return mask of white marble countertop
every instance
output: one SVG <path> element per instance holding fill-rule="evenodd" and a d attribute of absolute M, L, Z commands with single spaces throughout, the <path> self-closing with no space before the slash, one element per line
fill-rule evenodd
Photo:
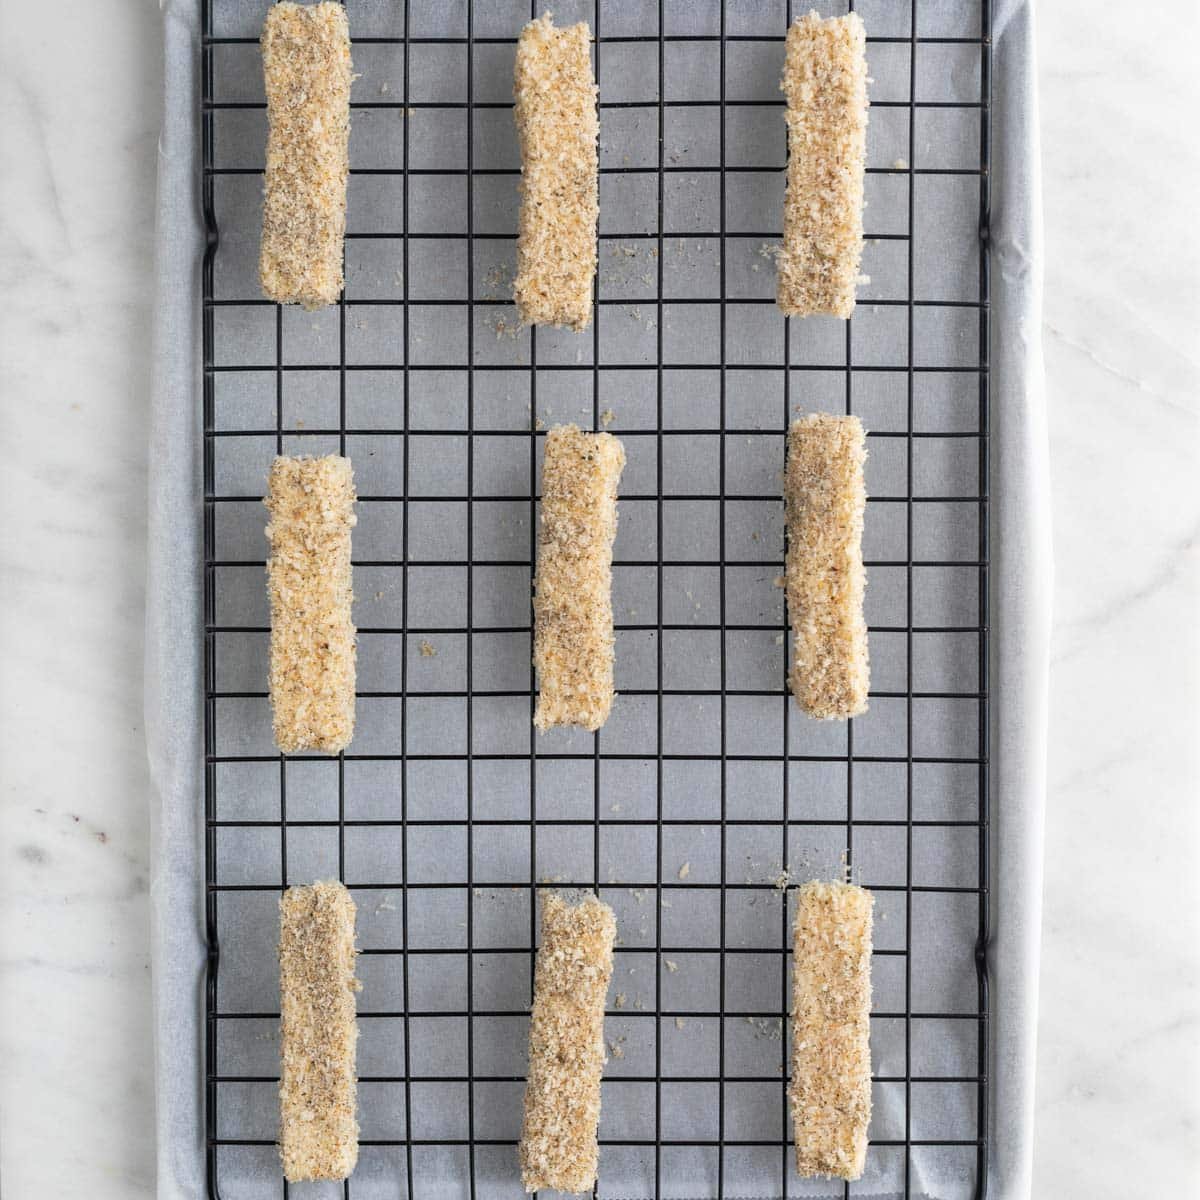
<path fill-rule="evenodd" d="M 1034 1194 L 1104 1198 L 1191 1194 L 1200 1186 L 1198 978 L 1197 560 L 1200 256 L 1191 207 L 1200 183 L 1200 159 L 1188 113 L 1197 112 L 1196 29 L 1179 30 L 1184 4 L 1150 0 L 1136 19 L 1078 0 L 1042 4 L 1041 61 L 1047 260 L 1045 323 L 1057 570 Z M 152 230 L 161 71 L 158 14 L 151 0 L 93 0 L 89 4 L 5 6 L 0 52 L 0 108 L 7 164 L 0 176 L 4 470 L 0 472 L 2 599 L 0 763 L 0 1192 L 9 1200 L 87 1195 L 92 1200 L 124 1200 L 153 1194 L 153 1053 L 150 1039 L 147 783 L 141 712 L 145 477 Z"/>

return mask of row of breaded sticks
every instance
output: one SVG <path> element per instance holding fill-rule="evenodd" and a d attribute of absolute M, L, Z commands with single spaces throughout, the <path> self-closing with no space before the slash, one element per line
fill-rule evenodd
<path fill-rule="evenodd" d="M 276 744 L 287 753 L 312 750 L 333 754 L 345 750 L 354 734 L 356 645 L 352 620 L 351 547 L 355 495 L 350 460 L 337 456 L 319 458 L 277 457 L 271 469 L 265 503 L 270 513 L 268 575 L 271 615 L 270 688 Z M 539 687 L 533 722 L 539 731 L 572 724 L 594 732 L 606 722 L 614 699 L 613 547 L 617 525 L 617 491 L 626 453 L 617 437 L 562 425 L 546 434 L 534 598 L 533 656 Z M 819 719 L 845 719 L 866 712 L 869 680 L 867 629 L 863 612 L 865 577 L 861 545 L 865 504 L 865 434 L 857 417 L 814 414 L 793 423 L 789 433 L 784 493 L 787 540 L 785 585 L 793 638 L 790 686 L 803 711 Z"/>
<path fill-rule="evenodd" d="M 336 302 L 342 289 L 352 72 L 349 25 L 343 4 L 328 2 L 307 6 L 284 1 L 270 8 L 261 39 L 269 122 L 260 277 L 267 298 L 312 308 Z M 864 26 L 856 13 L 824 20 L 812 11 L 790 25 L 781 87 L 787 100 L 788 160 L 776 299 L 784 314 L 851 316 L 862 256 L 865 153 L 868 100 Z M 514 71 L 514 113 L 523 163 L 514 298 L 521 322 L 582 329 L 591 321 L 599 220 L 597 92 L 590 59 L 591 29 L 584 23 L 558 28 L 547 15 L 529 23 L 518 39 Z"/>
<path fill-rule="evenodd" d="M 873 896 L 866 890 L 844 882 L 811 882 L 799 887 L 793 936 L 792 1063 L 790 1098 L 797 1167 L 801 1175 L 859 1179 L 864 1169 L 871 1112 L 870 1012 Z M 544 892 L 528 1047 L 528 1068 L 519 1156 L 522 1181 L 527 1192 L 549 1189 L 572 1193 L 590 1191 L 597 1180 L 606 998 L 612 973 L 616 922 L 612 909 L 590 893 L 573 905 L 555 892 Z M 287 889 L 280 902 L 281 1026 L 280 1147 L 284 1176 L 291 1182 L 344 1179 L 354 1170 L 358 1152 L 356 1088 L 355 905 L 346 887 L 334 881 Z"/>

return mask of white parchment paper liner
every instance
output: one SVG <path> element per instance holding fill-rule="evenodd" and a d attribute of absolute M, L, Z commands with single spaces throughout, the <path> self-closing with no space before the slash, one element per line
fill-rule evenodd
<path fill-rule="evenodd" d="M 1051 574 L 1045 420 L 1040 347 L 1041 238 L 1036 95 L 1031 5 L 1020 0 L 1000 0 L 994 14 L 992 189 L 992 677 L 992 1069 L 989 1195 L 1010 1200 L 1029 1196 L 1040 908 L 1048 617 Z M 203 1016 L 204 1006 L 201 485 L 200 266 L 204 243 L 199 196 L 199 83 L 198 4 L 190 0 L 163 0 L 166 90 L 160 152 L 154 347 L 155 397 L 151 439 L 146 701 L 147 738 L 152 770 L 155 1031 L 158 1090 L 158 1195 L 165 1200 L 204 1196 Z M 914 1194 L 959 1194 L 953 1166 L 934 1154 L 914 1158 Z M 422 1196 L 461 1195 L 460 1158 L 427 1157 L 418 1180 Z M 758 1194 L 753 1171 L 738 1179 L 733 1147 L 727 1155 L 726 1196 Z M 665 1195 L 711 1195 L 711 1178 L 664 1178 Z M 619 1169 L 613 1163 L 603 1174 L 606 1194 L 621 1195 Z M 355 1196 L 392 1194 L 356 1177 Z"/>

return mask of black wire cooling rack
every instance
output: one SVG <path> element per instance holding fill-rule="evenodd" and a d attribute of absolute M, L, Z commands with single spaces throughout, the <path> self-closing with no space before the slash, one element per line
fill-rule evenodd
<path fill-rule="evenodd" d="M 596 890 L 617 907 L 622 939 L 610 1002 L 599 1193 L 629 1196 L 918 1194 L 935 1177 L 952 1194 L 983 1195 L 988 1151 L 988 317 L 989 5 L 860 0 L 873 71 L 866 257 L 858 311 L 850 322 L 784 320 L 774 307 L 769 244 L 778 242 L 785 135 L 777 86 L 787 23 L 808 4 L 611 0 L 553 5 L 557 20 L 591 22 L 602 116 L 602 212 L 595 320 L 584 335 L 516 330 L 509 297 L 518 173 L 509 98 L 514 37 L 538 3 L 348 0 L 356 70 L 346 294 L 336 308 L 308 315 L 261 300 L 255 277 L 265 119 L 257 41 L 267 0 L 202 0 L 203 340 L 207 992 L 205 1132 L 210 1196 L 288 1196 L 275 1153 L 277 1050 L 276 898 L 285 885 L 337 875 L 359 903 L 362 1156 L 352 1180 L 291 1195 L 438 1197 L 519 1194 L 515 1155 L 540 882 Z M 360 648 L 359 734 L 342 757 L 280 756 L 270 744 L 261 494 L 275 452 L 350 454 L 360 491 L 355 570 Z M 876 1120 L 864 1183 L 821 1187 L 795 1178 L 785 1105 L 791 909 L 778 884 L 842 867 L 877 894 L 873 1047 Z M 846 727 L 807 722 L 788 699 L 779 471 L 789 418 L 813 407 L 859 412 L 871 431 L 866 545 L 873 681 L 870 714 Z M 529 596 L 542 428 L 562 419 L 616 432 L 628 448 L 615 567 L 619 700 L 602 734 L 532 732 Z"/>

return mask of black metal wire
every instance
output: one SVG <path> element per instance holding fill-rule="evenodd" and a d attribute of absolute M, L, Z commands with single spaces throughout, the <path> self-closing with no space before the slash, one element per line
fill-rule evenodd
<path fill-rule="evenodd" d="M 232 366 L 219 362 L 217 311 L 270 305 L 260 297 L 216 298 L 213 273 L 220 235 L 214 186 L 219 177 L 260 174 L 259 168 L 216 166 L 214 125 L 223 111 L 264 108 L 263 103 L 218 101 L 214 48 L 258 41 L 214 34 L 214 0 L 200 0 L 202 195 L 206 240 L 202 271 L 204 581 L 205 911 L 208 951 L 205 991 L 205 1155 L 209 1196 L 217 1199 L 220 1148 L 271 1146 L 269 1139 L 218 1135 L 221 1085 L 275 1083 L 275 1077 L 226 1073 L 218 1056 L 219 1023 L 278 1019 L 278 1012 L 223 1011 L 220 1002 L 220 901 L 226 894 L 276 892 L 289 883 L 288 831 L 306 828 L 337 829 L 339 877 L 355 890 L 400 892 L 400 943 L 362 950 L 363 956 L 400 956 L 403 1009 L 359 1014 L 361 1020 L 403 1023 L 403 1075 L 362 1075 L 363 1082 L 402 1084 L 405 1097 L 404 1137 L 362 1140 L 361 1145 L 402 1148 L 408 1197 L 420 1195 L 413 1147 L 462 1147 L 467 1155 L 469 1195 L 476 1195 L 476 1149 L 514 1143 L 476 1135 L 476 1083 L 521 1083 L 521 1077 L 477 1074 L 474 1057 L 476 1018 L 519 1016 L 517 1011 L 475 1007 L 475 893 L 512 884 L 475 878 L 475 839 L 511 822 L 477 815 L 474 766 L 485 762 L 526 761 L 529 768 L 529 943 L 485 952 L 528 955 L 532 987 L 536 918 L 537 829 L 582 825 L 581 821 L 538 816 L 537 762 L 588 761 L 592 770 L 592 877 L 559 885 L 601 892 L 601 775 L 603 762 L 653 760 L 657 790 L 654 816 L 620 819 L 656 836 L 656 878 L 605 882 L 603 886 L 685 895 L 692 885 L 664 878 L 663 833 L 669 829 L 709 823 L 664 815 L 664 770 L 672 762 L 714 762 L 720 766 L 720 878 L 704 887 L 720 892 L 719 1010 L 671 1010 L 671 1018 L 718 1018 L 718 1073 L 680 1076 L 663 1073 L 662 954 L 712 953 L 712 946 L 674 945 L 663 933 L 663 904 L 657 903 L 653 946 L 622 946 L 621 953 L 654 963 L 654 1010 L 623 1009 L 609 1016 L 654 1022 L 654 1137 L 601 1139 L 602 1144 L 654 1148 L 654 1196 L 664 1192 L 663 1147 L 713 1147 L 717 1157 L 716 1196 L 726 1194 L 725 1146 L 779 1148 L 781 1193 L 787 1196 L 790 1146 L 786 1119 L 780 1139 L 733 1139 L 726 1137 L 726 964 L 747 955 L 782 960 L 779 1012 L 737 1012 L 737 1017 L 780 1019 L 788 1010 L 789 911 L 785 901 L 774 947 L 727 946 L 726 831 L 773 824 L 728 813 L 729 765 L 768 761 L 782 767 L 781 860 L 789 870 L 789 829 L 844 824 L 849 863 L 855 829 L 903 828 L 907 853 L 903 884 L 871 884 L 873 891 L 905 896 L 905 948 L 876 950 L 876 957 L 904 959 L 905 1009 L 873 1012 L 873 1019 L 904 1021 L 904 1074 L 875 1075 L 875 1082 L 905 1087 L 904 1137 L 871 1141 L 904 1152 L 905 1197 L 910 1194 L 913 1147 L 975 1147 L 975 1196 L 985 1195 L 989 1144 L 989 999 L 990 879 L 988 612 L 990 3 L 982 0 L 981 37 L 921 37 L 917 0 L 911 0 L 910 36 L 867 37 L 868 43 L 909 47 L 909 99 L 872 102 L 874 107 L 908 110 L 908 162 L 905 166 L 868 168 L 869 173 L 908 177 L 908 232 L 868 234 L 869 239 L 908 243 L 907 296 L 869 303 L 907 310 L 907 363 L 886 366 L 853 364 L 852 325 L 847 322 L 844 364 L 794 362 L 788 318 L 779 362 L 737 363 L 738 370 L 783 369 L 784 430 L 792 414 L 791 372 L 843 371 L 848 413 L 855 373 L 895 371 L 906 378 L 906 429 L 871 432 L 871 438 L 905 439 L 907 494 L 871 497 L 872 503 L 905 505 L 906 558 L 867 563 L 905 570 L 906 624 L 871 626 L 871 633 L 903 634 L 907 650 L 905 690 L 870 693 L 906 700 L 907 745 L 903 754 L 856 753 L 851 722 L 843 754 L 804 754 L 790 750 L 786 637 L 780 689 L 729 688 L 725 652 L 729 633 L 780 627 L 730 621 L 726 609 L 726 566 L 779 568 L 775 559 L 726 563 L 725 503 L 779 497 L 726 492 L 727 440 L 764 430 L 731 426 L 727 410 L 725 239 L 776 239 L 779 231 L 729 233 L 726 224 L 726 173 L 777 173 L 779 167 L 726 167 L 726 115 L 732 109 L 776 106 L 772 100 L 730 100 L 726 94 L 726 46 L 746 42 L 778 42 L 777 37 L 728 33 L 723 3 L 718 34 L 667 34 L 660 0 L 656 35 L 606 36 L 598 0 L 593 24 L 597 81 L 603 47 L 647 43 L 657 47 L 658 94 L 655 102 L 601 101 L 600 110 L 641 108 L 654 114 L 660 142 L 653 167 L 603 167 L 601 175 L 656 175 L 658 229 L 600 235 L 600 243 L 638 240 L 656 246 L 656 430 L 622 436 L 655 438 L 657 492 L 622 498 L 655 503 L 657 558 L 614 563 L 656 570 L 655 621 L 617 623 L 617 631 L 655 633 L 658 687 L 622 689 L 624 695 L 657 697 L 655 754 L 603 753 L 598 734 L 586 752 L 541 752 L 531 729 L 527 754 L 476 754 L 473 735 L 473 634 L 529 634 L 529 627 L 475 624 L 475 567 L 531 567 L 536 553 L 538 373 L 578 369 L 570 364 L 538 363 L 537 330 L 531 330 L 529 364 L 491 363 L 480 369 L 528 373 L 531 413 L 529 430 L 487 430 L 488 436 L 529 438 L 529 496 L 493 496 L 474 489 L 474 309 L 508 302 L 476 298 L 474 245 L 512 237 L 474 230 L 473 182 L 479 176 L 517 176 L 518 170 L 475 167 L 473 112 L 511 106 L 474 100 L 474 50 L 481 45 L 515 45 L 515 37 L 475 37 L 473 6 L 468 6 L 466 37 L 412 37 L 406 3 L 400 37 L 355 37 L 355 44 L 402 46 L 405 84 L 401 101 L 354 102 L 354 110 L 464 109 L 468 112 L 465 169 L 411 169 L 408 121 L 403 121 L 401 167 L 351 170 L 352 175 L 402 176 L 404 201 L 401 228 L 391 233 L 348 233 L 346 238 L 402 241 L 402 298 L 339 298 L 337 362 L 298 365 L 285 362 L 282 306 L 274 306 L 275 362 Z M 337 819 L 288 816 L 286 755 L 223 754 L 217 742 L 217 704 L 266 694 L 219 688 L 216 641 L 223 633 L 266 633 L 266 627 L 218 623 L 218 597 L 225 571 L 264 563 L 218 557 L 217 516 L 223 504 L 257 502 L 260 498 L 217 493 L 216 451 L 219 438 L 267 437 L 283 452 L 286 438 L 336 437 L 341 454 L 354 435 L 395 436 L 403 441 L 403 492 L 360 498 L 399 503 L 432 499 L 410 489 L 409 446 L 422 437 L 462 434 L 462 429 L 413 429 L 410 418 L 410 304 L 467 308 L 467 363 L 420 364 L 424 371 L 465 370 L 467 383 L 467 494 L 435 497 L 467 504 L 467 559 L 422 561 L 409 556 L 409 521 L 402 519 L 401 560 L 356 560 L 355 566 L 402 567 L 402 625 L 361 626 L 360 632 L 400 636 L 400 691 L 360 691 L 359 696 L 400 699 L 400 753 L 337 755 Z M 466 834 L 466 1007 L 423 1011 L 412 1004 L 409 963 L 445 950 L 410 944 L 410 896 L 464 887 L 462 883 L 391 882 L 346 877 L 346 830 L 399 825 L 403 863 L 414 827 L 463 827 Z M 667 371 L 715 370 L 719 379 L 719 424 L 670 429 L 673 434 L 713 435 L 721 446 L 718 493 L 687 497 L 720 505 L 718 559 L 676 561 L 664 557 L 664 378 Z M 947 301 L 918 300 L 914 294 L 917 177 L 971 176 L 979 178 L 978 298 Z M 912 898 L 923 893 L 974 896 L 978 906 L 975 1012 L 915 1012 L 912 994 Z M 464 236 L 409 230 L 409 179 L 437 175 L 466 177 L 467 296 L 426 301 L 410 295 L 409 242 Z M 671 363 L 664 356 L 665 242 L 699 235 L 721 240 L 719 297 L 670 300 L 671 305 L 719 304 L 721 354 L 717 364 Z M 978 448 L 978 494 L 933 498 L 913 495 L 913 450 L 922 438 L 974 438 Z M 928 109 L 978 110 L 981 148 L 977 167 L 915 168 L 916 113 Z M 978 873 L 975 886 L 924 886 L 912 881 L 913 833 L 924 828 L 963 828 L 977 831 Z M 978 312 L 979 357 L 975 366 L 914 365 L 914 313 L 924 308 L 970 308 Z M 978 680 L 975 691 L 919 691 L 913 679 L 913 635 L 950 632 L 976 635 Z M 914 755 L 912 701 L 925 698 L 976 700 L 978 753 L 968 757 Z M 979 585 L 976 623 L 967 627 L 914 623 L 914 569 L 934 566 L 972 569 Z M 969 560 L 918 559 L 914 554 L 914 513 L 921 504 L 956 502 L 977 506 L 978 556 Z M 950 372 L 978 379 L 978 430 L 915 431 L 915 386 L 919 377 Z M 913 1083 L 968 1084 L 977 1088 L 975 1137 L 954 1139 L 912 1138 Z M 918 46 L 979 46 L 982 80 L 978 102 L 917 100 Z M 976 1071 L 973 1075 L 917 1076 L 912 1071 L 911 1027 L 918 1020 L 969 1022 L 976 1027 Z M 963 764 L 977 771 L 977 819 L 924 820 L 914 816 L 914 766 Z M 409 567 L 461 567 L 466 573 L 466 622 L 460 630 L 409 623 Z M 720 700 L 722 730 L 717 754 L 665 753 L 662 697 L 707 694 Z M 278 819 L 227 820 L 219 805 L 218 767 L 228 763 L 275 763 L 278 767 Z M 409 697 L 459 698 L 466 701 L 467 741 L 462 755 L 409 753 L 407 707 Z M 466 819 L 410 817 L 407 764 L 455 759 L 466 763 Z M 218 875 L 218 833 L 257 828 L 279 830 L 280 883 L 225 883 Z M 664 633 L 684 630 L 717 633 L 721 645 L 720 687 L 706 690 L 664 688 Z M 730 753 L 725 737 L 729 697 L 779 697 L 783 705 L 783 756 Z M 526 502 L 530 521 L 528 559 L 476 558 L 471 505 L 488 499 Z M 457 632 L 466 636 L 466 690 L 417 690 L 408 685 L 409 637 Z M 397 429 L 358 429 L 347 418 L 347 377 L 356 371 L 400 370 L 404 382 L 403 421 Z M 710 167 L 674 167 L 663 161 L 667 109 L 699 106 L 718 109 L 720 162 Z M 399 361 L 367 364 L 346 362 L 346 312 L 359 305 L 396 306 L 405 311 Z M 414 46 L 464 45 L 468 70 L 465 103 L 412 101 L 409 64 Z M 680 172 L 716 175 L 720 182 L 719 227 L 707 234 L 665 230 L 665 179 Z M 274 378 L 274 428 L 218 429 L 214 397 L 219 377 L 270 372 Z M 840 823 L 792 815 L 788 767 L 805 762 L 846 765 L 846 819 Z M 438 1016 L 466 1020 L 466 1074 L 422 1076 L 412 1070 L 411 1019 Z M 665 48 L 676 41 L 717 43 L 720 68 L 719 101 L 668 100 L 666 94 Z M 338 372 L 338 427 L 284 429 L 284 377 L 293 370 Z M 400 764 L 399 821 L 347 818 L 345 766 L 359 761 Z M 662 1084 L 711 1084 L 717 1087 L 718 1135 L 715 1141 L 665 1138 Z M 715 568 L 720 579 L 717 623 L 666 622 L 664 568 Z M 414 1137 L 412 1084 L 461 1083 L 467 1092 L 467 1138 Z M 854 766 L 875 763 L 904 765 L 907 799 L 902 820 L 854 815 Z M 601 362 L 600 325 L 611 306 L 630 302 L 602 296 L 598 273 L 592 336 L 592 420 L 600 428 L 601 370 L 646 369 L 648 364 Z M 786 1106 L 786 1044 L 781 1040 L 782 1076 L 736 1076 L 738 1082 L 779 1085 Z M 528 690 L 485 693 L 533 702 L 535 681 L 531 665 Z M 613 1083 L 645 1082 L 646 1076 L 609 1071 Z M 736 884 L 738 891 L 774 891 L 774 883 Z"/>
<path fill-rule="evenodd" d="M 208 1191 L 213 1200 L 218 1200 L 218 1156 L 216 1151 L 218 1076 L 218 981 L 220 954 L 217 897 L 213 888 L 217 850 L 216 811 L 215 721 L 215 634 L 207 629 L 216 610 L 216 570 L 210 563 L 215 543 L 215 509 L 205 502 L 203 517 L 205 560 L 203 586 L 206 630 L 204 634 L 205 860 L 206 885 L 205 916 L 207 949 L 205 983 L 205 1166 Z M 201 271 L 203 297 L 212 297 L 215 256 L 219 247 L 219 230 L 216 222 L 213 179 L 206 172 L 201 182 L 202 205 L 205 228 L 205 248 Z M 212 494 L 214 478 L 214 443 L 210 433 L 215 427 L 215 381 L 206 368 L 202 380 L 202 418 L 205 435 L 202 448 L 202 473 L 205 495 Z M 213 94 L 212 14 L 210 0 L 202 0 L 201 88 L 205 100 Z M 202 353 L 204 368 L 214 360 L 214 321 L 212 308 L 205 304 L 202 311 Z M 214 136 L 212 111 L 202 111 L 200 116 L 203 165 L 213 162 Z"/>
<path fill-rule="evenodd" d="M 990 532 L 990 323 L 989 319 L 990 275 L 991 29 L 991 0 L 981 0 L 981 31 L 985 40 L 980 57 L 980 158 L 978 275 L 980 371 L 978 376 L 979 402 L 978 478 L 980 491 L 978 513 L 978 624 L 981 631 L 978 641 L 978 687 L 983 698 L 978 707 L 977 735 L 979 750 L 977 793 L 979 808 L 978 852 L 979 864 L 978 934 L 975 949 L 977 981 L 977 1005 L 981 1018 L 977 1047 L 977 1114 L 976 1197 L 983 1200 L 987 1191 L 991 1124 L 988 1074 L 990 1067 L 990 1039 L 989 954 L 991 937 L 990 858 L 990 789 L 989 768 L 990 746 L 989 664 Z"/>
<path fill-rule="evenodd" d="M 404 1043 L 405 1147 L 406 1196 L 412 1200 L 416 1197 L 413 1159 L 411 1035 L 410 1013 L 412 1008 L 409 966 L 408 849 L 408 771 L 401 766 L 401 844 L 404 866 L 404 886 L 401 891 L 402 946 L 401 950 L 404 1010 L 402 1019 Z M 410 400 L 410 331 L 407 317 L 410 277 L 409 243 L 410 191 L 409 186 L 410 122 L 403 120 L 403 194 L 402 293 L 405 309 L 402 350 L 404 425 L 404 453 L 403 478 L 405 498 L 409 492 L 410 466 L 408 435 L 411 421 Z M 403 694 L 401 698 L 401 755 L 407 756 L 407 729 L 409 576 L 405 570 L 402 574 L 402 611 L 404 622 L 401 632 L 401 674 Z M 407 110 L 410 90 L 410 13 L 407 2 L 404 7 L 404 66 L 403 99 Z M 408 559 L 409 523 L 405 517 L 402 530 L 402 557 Z"/>
<path fill-rule="evenodd" d="M 915 423 L 913 362 L 914 358 L 913 330 L 914 258 L 910 239 L 907 266 L 907 297 L 908 301 L 907 352 L 909 370 L 906 375 L 906 424 L 910 432 Z M 906 612 L 910 632 L 906 633 L 906 676 L 908 688 L 912 687 L 913 559 L 913 510 L 910 502 L 906 509 L 906 551 L 908 560 L 905 572 Z M 913 740 L 911 703 L 906 710 L 906 744 L 909 760 L 905 774 L 907 823 L 906 838 L 906 887 L 912 887 L 913 765 L 911 759 Z M 904 1089 L 905 1140 L 911 1140 L 911 1093 L 910 1064 L 912 1055 L 911 1016 L 907 1014 L 904 1021 L 905 1082 Z M 909 100 L 915 102 L 916 93 L 918 0 L 911 0 L 909 64 Z M 912 982 L 911 957 L 905 957 L 905 1010 L 910 1014 L 912 1006 Z M 909 107 L 908 165 L 915 163 L 915 108 Z M 908 185 L 908 228 L 911 240 L 915 216 L 915 186 L 911 176 Z M 913 443 L 910 437 L 906 445 L 906 474 L 909 494 L 913 489 Z M 906 1198 L 911 1190 L 911 1154 L 906 1154 L 904 1166 L 904 1188 Z M 912 930 L 911 902 L 905 904 L 906 946 L 911 946 Z"/>

